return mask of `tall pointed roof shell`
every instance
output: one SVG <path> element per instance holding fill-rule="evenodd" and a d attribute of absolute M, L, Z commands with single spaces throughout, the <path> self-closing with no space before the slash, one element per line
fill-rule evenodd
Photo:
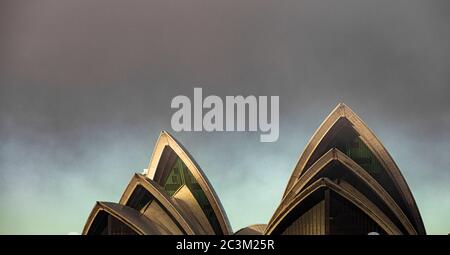
<path fill-rule="evenodd" d="M 182 161 L 194 178 L 204 193 L 209 203 L 220 226 L 221 233 L 216 234 L 231 234 L 232 230 L 226 214 L 220 201 L 208 179 L 189 153 L 185 150 L 181 144 L 166 131 L 162 131 L 155 146 L 148 168 L 146 176 L 160 185 L 164 185 L 164 181 L 171 169 L 171 166 L 177 156 Z"/>
<path fill-rule="evenodd" d="M 398 167 L 386 149 L 375 135 L 363 121 L 360 117 L 355 114 L 346 104 L 340 103 L 333 110 L 314 133 L 300 157 L 296 166 L 289 180 L 282 198 L 285 198 L 297 181 L 305 172 L 310 165 L 314 163 L 313 155 L 318 158 L 322 155 L 315 155 L 321 142 L 336 128 L 341 125 L 343 120 L 350 124 L 353 129 L 378 160 L 387 173 L 394 184 L 396 189 L 401 196 L 402 202 L 407 206 L 408 214 L 412 218 L 412 222 L 416 228 L 419 234 L 426 234 L 425 229 L 418 208 L 411 192 L 405 180 Z"/>

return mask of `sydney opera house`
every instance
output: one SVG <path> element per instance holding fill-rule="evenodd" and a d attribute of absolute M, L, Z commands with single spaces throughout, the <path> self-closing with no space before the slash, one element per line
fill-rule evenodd
<path fill-rule="evenodd" d="M 346 234 L 419 235 L 427 234 L 414 198 L 405 180 L 396 164 L 379 140 L 360 118 L 347 105 L 339 104 L 324 121 L 313 135 L 299 159 L 288 182 L 280 203 L 267 224 L 252 225 L 234 232 L 231 228 L 225 212 L 216 193 L 204 173 L 187 151 L 170 135 L 166 132 L 161 133 L 153 152 L 148 168 L 143 174 L 135 174 L 124 191 L 119 202 L 97 202 L 87 220 L 82 234 L 91 235 L 150 234 L 225 235 L 234 234 L 249 235 L 323 235 Z"/>

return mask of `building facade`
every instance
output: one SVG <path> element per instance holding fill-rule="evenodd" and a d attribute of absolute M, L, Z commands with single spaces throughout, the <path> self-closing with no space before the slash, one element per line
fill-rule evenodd
<path fill-rule="evenodd" d="M 404 178 L 394 161 L 379 140 L 361 119 L 345 104 L 339 104 L 324 121 L 313 135 L 299 159 L 289 180 L 281 201 L 268 223 L 253 225 L 233 232 L 221 203 L 214 190 L 202 170 L 184 148 L 166 131 L 161 132 L 151 158 L 147 172 L 133 176 L 118 203 L 97 202 L 88 218 L 82 234 L 152 234 L 223 235 L 236 234 L 240 235 L 257 234 L 317 235 L 340 234 L 366 234 L 409 235 L 426 234 L 422 219 L 412 194 Z"/>

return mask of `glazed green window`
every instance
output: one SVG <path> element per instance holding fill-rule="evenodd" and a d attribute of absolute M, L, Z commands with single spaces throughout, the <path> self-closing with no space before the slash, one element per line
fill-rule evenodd
<path fill-rule="evenodd" d="M 402 201 L 401 196 L 391 178 L 388 173 L 385 169 L 381 164 L 377 158 L 368 147 L 361 139 L 357 133 L 351 128 L 343 128 L 335 137 L 333 141 L 331 142 L 330 147 L 331 148 L 335 147 L 344 153 L 364 169 L 380 184 L 391 194 L 398 204 L 405 208 L 405 206 Z"/>
<path fill-rule="evenodd" d="M 179 188 L 180 189 L 184 184 L 188 187 L 191 192 L 207 217 L 212 227 L 216 233 L 221 234 L 222 232 L 218 221 L 215 215 L 214 211 L 205 194 L 198 183 L 195 178 L 185 165 L 180 158 L 177 158 L 164 184 L 164 188 L 169 195 L 173 196 Z"/>

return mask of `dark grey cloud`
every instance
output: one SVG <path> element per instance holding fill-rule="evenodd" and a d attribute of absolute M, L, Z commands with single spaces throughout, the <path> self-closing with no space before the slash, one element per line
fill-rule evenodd
<path fill-rule="evenodd" d="M 24 187 L 37 195 L 17 193 L 17 199 L 33 198 L 42 214 L 57 201 L 69 198 L 77 203 L 60 205 L 73 221 L 61 220 L 62 227 L 35 226 L 50 232 L 79 231 L 94 199 L 116 200 L 132 173 L 146 166 L 159 130 L 170 129 L 170 99 L 179 94 L 192 95 L 194 86 L 202 86 L 205 94 L 230 95 L 280 95 L 280 139 L 278 143 L 260 144 L 257 134 L 180 133 L 175 135 L 192 153 L 206 171 L 221 197 L 235 228 L 252 223 L 253 217 L 242 216 L 246 210 L 258 206 L 266 208 L 256 220 L 266 221 L 276 204 L 299 154 L 317 126 L 338 102 L 344 101 L 366 120 L 392 153 L 411 186 L 432 231 L 442 233 L 450 232 L 450 223 L 437 224 L 441 212 L 436 212 L 439 199 L 435 194 L 448 197 L 449 168 L 450 92 L 450 1 L 355 1 L 193 1 L 59 1 L 46 0 L 42 1 L 1 1 L 0 6 L 0 128 L 0 200 L 12 206 L 18 206 L 16 201 L 6 197 Z M 6 210 L 0 224 L 7 230 L 19 232 L 40 232 L 26 221 L 16 230 L 6 223 L 18 215 Z M 258 199 L 251 198 L 251 192 L 268 193 Z M 86 199 L 76 196 L 81 188 Z M 23 212 L 22 219 L 30 219 L 30 215 Z M 241 202 L 234 200 L 237 195 L 243 198 Z M 238 188 L 229 190 L 232 182 Z"/>

